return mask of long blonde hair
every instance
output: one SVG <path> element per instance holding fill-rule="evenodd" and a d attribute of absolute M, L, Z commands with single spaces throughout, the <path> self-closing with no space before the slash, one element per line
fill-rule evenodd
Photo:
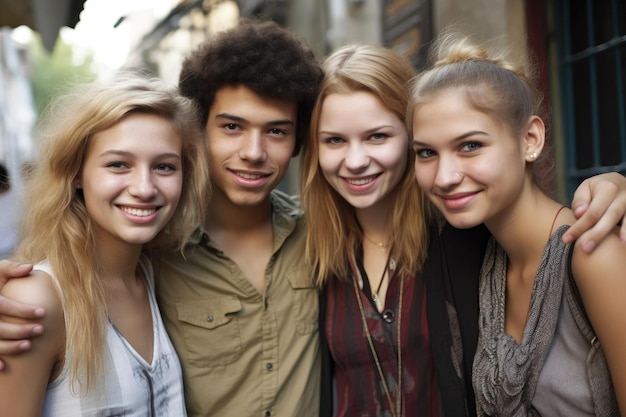
<path fill-rule="evenodd" d="M 323 64 L 324 78 L 319 96 L 313 109 L 309 141 L 303 149 L 300 176 L 302 199 L 307 221 L 307 239 L 305 260 L 316 269 L 316 282 L 320 287 L 332 276 L 347 278 L 350 272 L 349 261 L 353 258 L 355 249 L 364 237 L 355 214 L 355 209 L 332 188 L 322 174 L 319 164 L 318 127 L 323 103 L 326 97 L 334 93 L 347 94 L 359 91 L 365 91 L 372 94 L 404 123 L 408 98 L 408 83 L 416 73 L 407 60 L 397 53 L 384 47 L 369 45 L 350 45 L 339 49 L 329 56 Z M 388 221 L 391 226 L 392 245 L 391 249 L 397 259 L 400 271 L 404 273 L 413 274 L 420 270 L 426 255 L 427 238 L 424 196 L 414 177 L 413 164 L 416 156 L 409 145 L 407 135 L 407 164 L 401 180 L 392 192 L 393 202 Z"/>
<path fill-rule="evenodd" d="M 35 263 L 48 261 L 63 291 L 63 306 L 65 318 L 66 356 L 70 360 L 72 388 L 78 382 L 83 393 L 91 389 L 101 374 L 103 363 L 102 357 L 107 319 L 107 297 L 100 268 L 96 261 L 96 248 L 91 219 L 87 212 L 81 193 L 77 192 L 75 183 L 93 135 L 114 125 L 131 113 L 143 113 L 154 114 L 169 120 L 182 141 L 183 188 L 180 201 L 171 220 L 149 246 L 155 250 L 171 251 L 183 248 L 184 242 L 204 217 L 204 203 L 208 196 L 208 171 L 203 132 L 199 128 L 197 110 L 191 101 L 154 79 L 149 79 L 129 73 L 120 73 L 110 82 L 97 82 L 85 85 L 80 85 L 54 102 L 48 109 L 43 122 L 44 127 L 40 149 L 40 154 L 26 188 L 21 240 L 16 256 L 22 261 Z"/>

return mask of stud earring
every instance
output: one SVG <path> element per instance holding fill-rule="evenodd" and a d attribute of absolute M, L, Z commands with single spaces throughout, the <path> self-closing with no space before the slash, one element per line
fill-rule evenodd
<path fill-rule="evenodd" d="M 538 153 L 534 152 L 530 154 L 529 157 L 530 160 L 535 160 L 537 158 L 537 154 Z"/>

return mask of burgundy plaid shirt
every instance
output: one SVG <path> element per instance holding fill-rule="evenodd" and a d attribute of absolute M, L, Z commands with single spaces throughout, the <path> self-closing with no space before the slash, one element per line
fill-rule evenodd
<path fill-rule="evenodd" d="M 327 302 L 325 331 L 334 365 L 334 375 L 337 393 L 336 400 L 337 417 L 391 417 L 391 413 L 374 359 L 370 351 L 352 281 L 330 279 L 327 285 Z M 411 276 L 404 279 L 401 328 L 402 358 L 402 417 L 438 417 L 443 415 L 430 344 L 426 313 L 425 282 L 421 276 Z M 364 288 L 359 292 L 365 312 L 370 333 L 395 407 L 397 391 L 397 321 L 400 278 L 396 272 L 392 274 L 382 314 L 376 310 L 362 266 L 359 266 L 364 277 Z"/>

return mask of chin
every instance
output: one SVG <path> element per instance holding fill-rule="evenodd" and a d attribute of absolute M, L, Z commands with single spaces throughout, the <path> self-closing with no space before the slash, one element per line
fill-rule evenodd
<path fill-rule="evenodd" d="M 446 220 L 454 227 L 458 229 L 468 229 L 477 226 L 483 222 L 478 221 L 474 221 L 470 219 L 466 219 L 460 218 L 457 216 L 451 215 L 453 216 L 445 216 Z"/>

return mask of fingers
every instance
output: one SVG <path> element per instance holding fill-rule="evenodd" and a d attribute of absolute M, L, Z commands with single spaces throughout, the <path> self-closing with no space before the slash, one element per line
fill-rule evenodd
<path fill-rule="evenodd" d="M 43 325 L 34 323 L 32 324 L 21 324 L 5 322 L 0 322 L 0 355 L 5 355 L 13 352 L 6 351 L 1 347 L 5 344 L 11 346 L 17 345 L 19 343 L 28 342 L 28 339 L 42 334 L 44 330 Z"/>
<path fill-rule="evenodd" d="M 46 313 L 44 309 L 35 305 L 26 304 L 10 299 L 0 295 L 0 315 L 8 316 L 25 319 L 35 319 L 44 317 Z M 2 333 L 0 333 L 0 338 L 2 338 Z"/>
<path fill-rule="evenodd" d="M 586 213 L 567 231 L 567 235 L 563 235 L 563 241 L 567 243 L 576 240 L 576 245 L 581 247 L 584 253 L 591 253 L 596 247 L 599 242 L 606 237 L 611 230 L 615 227 L 615 223 L 605 220 L 604 218 L 598 219 Z"/>
<path fill-rule="evenodd" d="M 624 214 L 626 211 L 626 201 L 622 202 L 619 198 L 608 202 L 602 201 L 599 195 L 583 213 L 577 221 L 571 226 L 563 237 L 563 242 L 568 243 L 577 240 L 576 244 L 580 246 L 585 253 L 591 253 L 597 246 L 607 235 L 613 231 L 615 227 L 620 221 L 624 222 Z M 626 229 L 623 222 L 620 234 L 621 239 L 626 243 Z"/>
<path fill-rule="evenodd" d="M 563 236 L 563 241 L 568 244 L 576 239 L 584 252 L 589 253 L 609 234 L 621 220 L 622 224 L 620 234 L 621 239 L 626 243 L 626 229 L 624 225 L 626 221 L 626 178 L 617 173 L 606 173 L 586 179 L 577 190 L 572 201 L 572 205 L 575 215 L 578 219 Z"/>
<path fill-rule="evenodd" d="M 7 355 L 14 355 L 28 351 L 31 347 L 31 341 L 24 339 L 26 340 L 4 340 L 0 341 L 0 355 L 4 356 Z"/>
<path fill-rule="evenodd" d="M 33 267 L 33 264 L 23 264 L 7 260 L 0 260 L 0 279 L 4 277 L 3 282 L 10 278 L 16 278 L 25 276 L 29 274 Z"/>
<path fill-rule="evenodd" d="M 0 356 L 14 355 L 25 352 L 31 349 L 31 341 L 27 339 L 27 338 L 39 335 L 43 332 L 43 326 L 38 324 L 20 325 L 2 322 L 0 325 Z M 0 372 L 5 369 L 5 364 L 0 358 Z"/>

